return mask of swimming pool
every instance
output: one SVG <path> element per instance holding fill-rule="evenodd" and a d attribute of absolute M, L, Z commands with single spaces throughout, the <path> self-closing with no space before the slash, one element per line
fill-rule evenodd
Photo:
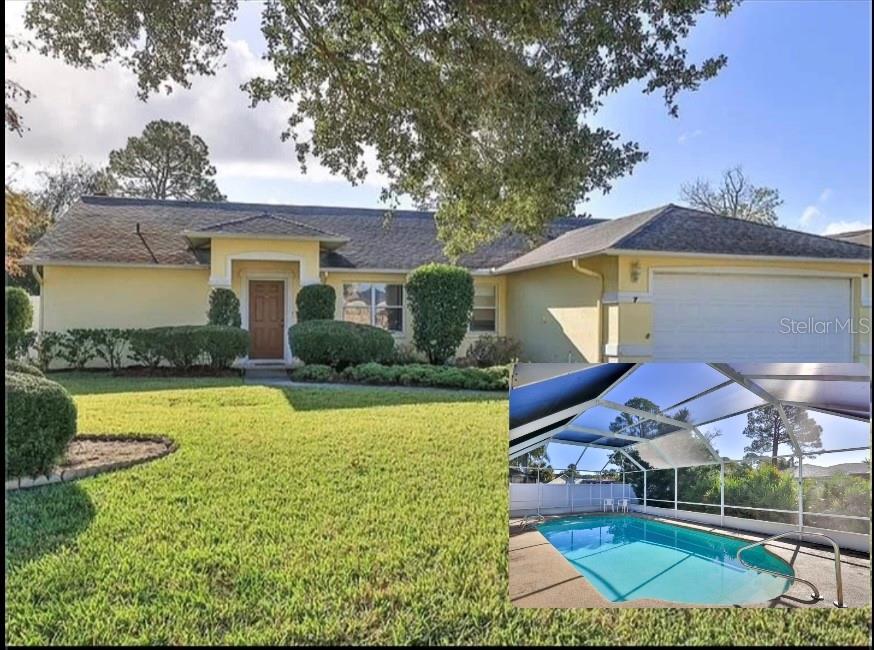
<path fill-rule="evenodd" d="M 727 605 L 763 602 L 781 595 L 791 586 L 789 580 L 745 568 L 735 558 L 737 551 L 749 542 L 724 536 L 638 517 L 619 515 L 584 515 L 553 520 L 538 526 L 539 532 L 610 602 L 623 602 L 646 598 L 701 605 Z M 744 560 L 755 566 L 794 575 L 791 566 L 760 546 L 744 552 Z"/>

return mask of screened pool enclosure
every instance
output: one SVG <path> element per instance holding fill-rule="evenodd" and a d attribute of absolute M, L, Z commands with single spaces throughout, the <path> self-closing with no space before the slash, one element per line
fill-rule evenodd
<path fill-rule="evenodd" d="M 514 367 L 510 395 L 510 516 L 624 509 L 708 524 L 772 534 L 792 530 L 825 532 L 844 547 L 870 552 L 870 374 L 862 364 L 711 363 L 651 363 L 635 364 L 518 364 Z"/>

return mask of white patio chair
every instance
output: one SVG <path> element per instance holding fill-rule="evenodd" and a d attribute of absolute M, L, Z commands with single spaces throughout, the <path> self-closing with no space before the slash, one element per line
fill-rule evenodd
<path fill-rule="evenodd" d="M 602 502 L 602 511 L 606 512 L 608 505 L 610 508 L 610 510 L 615 512 L 614 500 L 611 498 L 604 498 Z"/>
<path fill-rule="evenodd" d="M 628 512 L 629 500 L 626 498 L 622 498 L 618 500 L 618 505 L 619 511 L 624 512 Z"/>

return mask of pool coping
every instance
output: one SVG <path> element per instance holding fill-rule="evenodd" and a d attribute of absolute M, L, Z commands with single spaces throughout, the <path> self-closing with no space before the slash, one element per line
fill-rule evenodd
<path fill-rule="evenodd" d="M 639 599 L 618 603 L 607 600 L 538 530 L 521 528 L 521 518 L 511 518 L 509 546 L 509 595 L 512 605 L 520 607 L 572 608 L 643 608 L 652 607 L 675 608 L 740 608 L 789 607 L 787 600 L 803 605 L 814 606 L 815 602 L 798 598 L 789 594 L 800 583 L 794 583 L 779 597 L 765 601 L 740 605 L 694 604 L 654 599 Z M 570 517 L 601 516 L 632 516 L 707 532 L 741 541 L 758 542 L 767 537 L 743 531 L 737 531 L 636 512 L 622 513 L 592 513 L 561 514 L 544 516 L 546 522 Z M 794 540 L 790 542 L 775 542 L 774 546 L 788 550 L 799 547 L 799 543 Z M 796 570 L 794 566 L 769 548 L 764 548 L 767 552 Z M 816 548 L 816 545 L 800 543 L 803 547 Z M 518 568 L 514 577 L 514 565 Z M 536 569 L 528 564 L 537 564 Z M 858 556 L 851 553 L 850 558 Z"/>

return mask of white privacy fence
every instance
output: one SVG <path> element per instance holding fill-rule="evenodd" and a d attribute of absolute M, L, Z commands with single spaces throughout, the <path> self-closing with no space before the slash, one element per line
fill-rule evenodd
<path fill-rule="evenodd" d="M 629 499 L 629 505 L 639 503 L 631 484 L 613 482 L 575 484 L 509 483 L 510 507 L 510 516 L 517 516 L 537 513 L 546 514 L 556 514 L 602 510 L 604 506 L 604 499 L 613 499 L 614 506 L 622 498 Z"/>

